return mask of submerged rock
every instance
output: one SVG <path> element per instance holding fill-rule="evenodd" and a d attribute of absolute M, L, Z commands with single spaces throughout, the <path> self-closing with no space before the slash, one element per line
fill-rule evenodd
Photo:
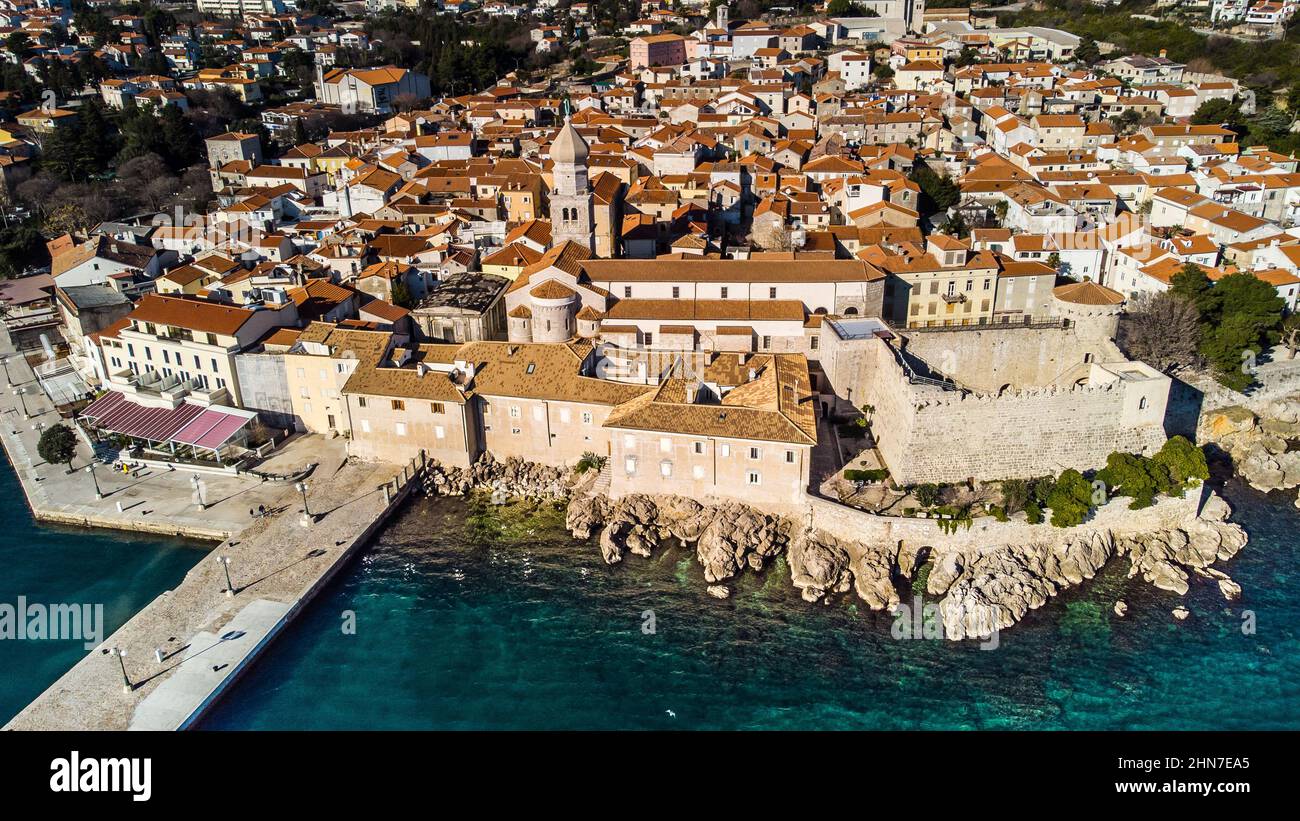
<path fill-rule="evenodd" d="M 1117 617 L 1125 617 L 1128 611 L 1128 606 L 1124 601 L 1120 600 L 1115 602 L 1113 611 Z"/>
<path fill-rule="evenodd" d="M 728 599 L 732 593 L 726 585 L 710 585 L 706 587 L 706 592 L 711 596 L 718 599 Z"/>
<path fill-rule="evenodd" d="M 1180 606 L 1174 608 L 1171 612 L 1174 617 L 1179 620 L 1185 620 L 1190 615 L 1190 611 L 1187 608 Z"/>

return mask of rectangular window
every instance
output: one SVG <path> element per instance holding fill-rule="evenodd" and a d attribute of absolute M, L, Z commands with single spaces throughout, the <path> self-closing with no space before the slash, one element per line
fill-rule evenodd
<path fill-rule="evenodd" d="M 814 336 L 810 338 L 810 350 L 819 350 L 819 336 Z"/>
<path fill-rule="evenodd" d="M 726 443 L 720 444 L 720 455 L 723 457 L 730 457 L 730 445 Z"/>
<path fill-rule="evenodd" d="M 629 476 L 635 474 L 637 462 L 636 457 L 630 456 L 625 459 L 625 471 Z"/>
<path fill-rule="evenodd" d="M 560 422 L 564 424 L 568 424 L 571 420 L 571 411 L 567 408 L 561 408 L 559 414 Z"/>
<path fill-rule="evenodd" d="M 435 438 L 440 440 L 445 438 L 445 430 L 443 426 L 439 425 L 434 427 L 435 434 Z"/>
<path fill-rule="evenodd" d="M 693 445 L 693 449 L 695 454 L 704 454 L 704 442 L 695 442 Z"/>
<path fill-rule="evenodd" d="M 666 461 L 661 462 L 661 475 L 665 478 L 670 478 L 672 475 L 672 461 Z"/>
<path fill-rule="evenodd" d="M 404 400 L 397 399 L 393 399 L 391 402 L 391 409 L 395 411 L 404 411 L 405 407 Z"/>
<path fill-rule="evenodd" d="M 777 299 L 777 287 L 769 287 L 769 299 Z"/>
<path fill-rule="evenodd" d="M 590 425 L 593 421 L 593 417 L 591 412 L 582 412 L 582 423 L 585 425 Z"/>
<path fill-rule="evenodd" d="M 644 339 L 644 344 L 647 346 L 651 346 L 653 343 L 653 333 L 649 332 L 645 332 L 643 335 Z"/>
<path fill-rule="evenodd" d="M 755 471 L 749 471 L 747 474 L 747 483 L 750 485 L 757 485 L 761 484 L 761 476 L 759 472 Z"/>
<path fill-rule="evenodd" d="M 794 464 L 795 460 L 795 453 L 789 450 L 785 452 L 785 459 L 786 463 Z"/>
<path fill-rule="evenodd" d="M 513 405 L 509 407 L 509 414 L 510 418 L 520 418 L 520 410 L 518 406 L 513 406 Z"/>
<path fill-rule="evenodd" d="M 705 467 L 702 465 L 695 465 L 692 470 L 693 477 L 698 480 L 699 479 L 703 479 L 705 476 Z"/>
<path fill-rule="evenodd" d="M 624 298 L 632 298 L 632 286 L 624 286 Z"/>
<path fill-rule="evenodd" d="M 534 421 L 542 422 L 545 417 L 545 411 L 543 406 L 539 405 L 538 406 L 534 406 L 532 414 Z"/>
<path fill-rule="evenodd" d="M 367 407 L 367 399 L 364 397 L 358 397 L 358 406 L 363 408 Z"/>
<path fill-rule="evenodd" d="M 770 335 L 764 335 L 762 338 L 762 345 L 763 349 L 767 350 L 771 350 L 772 338 Z"/>
<path fill-rule="evenodd" d="M 370 432 L 370 425 L 368 420 L 362 420 L 361 425 L 363 432 L 368 433 Z"/>
<path fill-rule="evenodd" d="M 197 370 L 201 369 L 201 362 L 199 357 L 196 355 L 193 357 L 194 361 L 194 368 Z"/>
<path fill-rule="evenodd" d="M 727 299 L 728 297 L 729 291 L 728 287 L 723 286 L 720 290 L 720 299 Z"/>
<path fill-rule="evenodd" d="M 751 460 L 758 460 L 760 457 L 760 449 L 756 447 L 750 447 L 748 450 L 748 458 Z"/>
<path fill-rule="evenodd" d="M 395 431 L 396 435 L 402 437 L 406 436 L 406 424 L 403 422 L 395 422 Z"/>
<path fill-rule="evenodd" d="M 661 438 L 659 442 L 661 453 L 672 453 L 672 441 L 668 438 Z"/>
<path fill-rule="evenodd" d="M 445 413 L 445 407 L 444 403 L 438 402 L 432 402 L 431 405 L 431 413 L 436 414 L 441 414 Z"/>
<path fill-rule="evenodd" d="M 676 299 L 680 298 L 680 288 L 677 286 L 672 286 L 672 298 Z"/>

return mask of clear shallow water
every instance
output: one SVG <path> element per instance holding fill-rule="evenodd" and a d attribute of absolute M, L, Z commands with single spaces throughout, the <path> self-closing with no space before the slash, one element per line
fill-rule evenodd
<path fill-rule="evenodd" d="M 172 587 L 203 557 L 200 542 L 140 533 L 45 526 L 34 523 L 15 474 L 5 458 L 0 455 L 0 498 L 4 498 L 5 520 L 0 532 L 0 602 L 17 608 L 19 596 L 25 596 L 28 603 L 49 603 L 104 604 L 104 634 L 105 638 L 163 591 Z M 88 653 L 81 640 L 0 640 L 0 725 L 6 722 Z"/>
<path fill-rule="evenodd" d="M 1300 547 L 1300 516 L 1289 493 L 1266 497 L 1234 483 L 1227 495 L 1252 537 L 1247 549 L 1223 568 L 1245 587 L 1242 601 L 1226 604 L 1211 583 L 1198 579 L 1183 600 L 1126 576 L 1127 560 L 1114 560 L 1099 578 L 1056 600 L 1001 636 L 1001 647 L 986 652 L 973 643 L 893 640 L 889 615 L 872 613 L 847 596 L 828 606 L 805 604 L 795 593 L 784 565 L 741 579 L 727 602 L 706 597 L 701 571 L 688 552 L 674 549 L 606 568 L 594 544 L 570 540 L 558 512 L 515 505 L 503 512 L 448 499 L 415 502 L 297 621 L 204 722 L 207 729 L 528 729 L 683 728 L 716 729 L 1300 729 Z M 1242 609 L 1255 611 L 1257 634 L 1242 635 Z M 1194 614 L 1176 623 L 1169 610 L 1181 600 Z M 1117 597 L 1131 605 L 1124 620 L 1111 613 Z M 342 630 L 348 612 L 355 614 L 355 635 Z M 654 612 L 654 633 L 642 631 L 648 609 Z"/>

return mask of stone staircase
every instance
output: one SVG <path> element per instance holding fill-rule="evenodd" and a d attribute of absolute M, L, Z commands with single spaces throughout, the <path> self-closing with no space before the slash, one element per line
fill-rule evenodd
<path fill-rule="evenodd" d="M 611 484 L 612 467 L 610 461 L 607 460 L 605 464 L 588 490 L 588 496 L 594 497 L 608 494 Z"/>

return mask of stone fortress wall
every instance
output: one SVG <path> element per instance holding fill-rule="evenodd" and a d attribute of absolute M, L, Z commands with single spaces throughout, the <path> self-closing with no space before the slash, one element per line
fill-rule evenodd
<path fill-rule="evenodd" d="M 1077 326 L 1066 328 L 1011 327 L 982 330 L 930 331 L 900 331 L 905 340 L 905 351 L 929 363 L 942 373 L 959 378 L 960 384 L 977 392 L 995 393 L 1006 387 L 1040 386 L 1073 382 L 1087 372 L 1086 363 L 1123 361 L 1124 356 L 1109 338 L 1080 334 Z"/>
<path fill-rule="evenodd" d="M 1167 440 L 1163 425 L 1170 379 L 1144 364 L 1126 361 L 1107 338 L 1088 327 L 998 329 L 911 334 L 908 353 L 914 357 L 918 349 L 937 355 L 938 363 L 925 358 L 933 376 L 951 378 L 955 385 L 928 384 L 905 371 L 897 346 L 903 341 L 867 334 L 840 336 L 843 323 L 827 323 L 821 344 L 823 369 L 840 406 L 874 406 L 870 424 L 881 456 L 898 484 L 1037 477 L 1065 470 L 1100 468 L 1113 450 L 1151 454 Z"/>

